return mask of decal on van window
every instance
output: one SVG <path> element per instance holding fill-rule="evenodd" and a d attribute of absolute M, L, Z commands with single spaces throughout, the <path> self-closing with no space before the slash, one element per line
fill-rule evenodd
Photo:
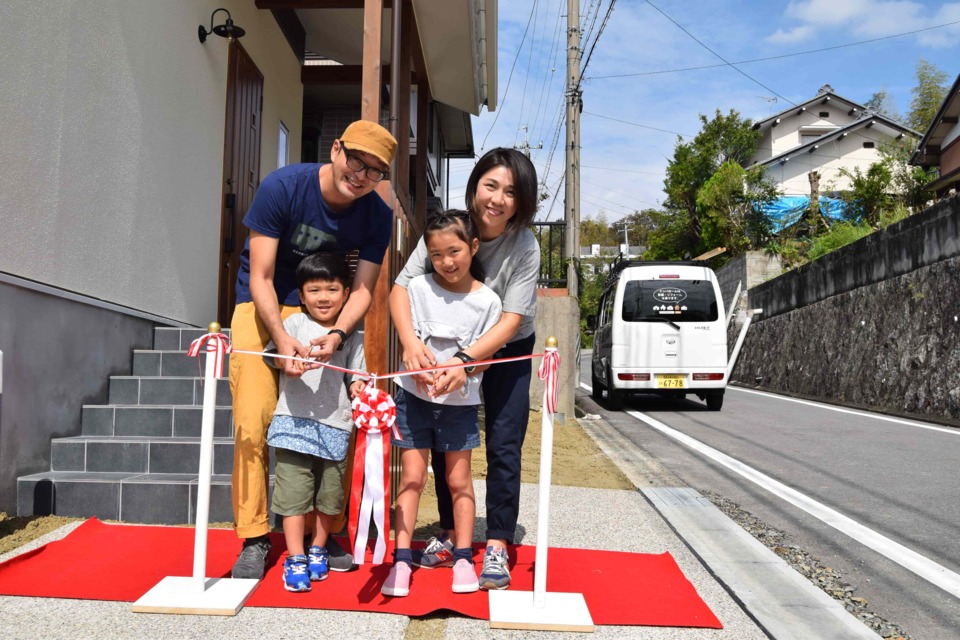
<path fill-rule="evenodd" d="M 654 321 L 667 318 L 674 322 L 696 322 L 713 321 L 718 318 L 718 307 L 712 283 L 706 280 L 672 281 L 669 287 L 660 286 L 664 283 L 653 280 L 637 280 L 627 282 L 624 288 L 622 314 L 623 321 L 633 322 Z"/>

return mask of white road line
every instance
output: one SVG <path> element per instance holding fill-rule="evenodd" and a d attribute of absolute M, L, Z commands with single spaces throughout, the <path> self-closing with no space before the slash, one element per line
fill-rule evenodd
<path fill-rule="evenodd" d="M 764 392 L 732 386 L 728 386 L 727 389 L 753 394 L 789 402 L 807 405 L 837 412 L 860 416 L 925 429 L 941 432 L 956 436 L 960 434 L 960 429 L 954 429 L 936 426 L 920 422 L 907 420 L 868 412 L 843 408 L 828 404 L 794 398 L 777 394 Z"/>
<path fill-rule="evenodd" d="M 721 452 L 638 411 L 630 410 L 626 413 L 716 462 L 784 500 L 805 511 L 823 522 L 930 582 L 956 597 L 960 598 L 960 575 L 842 514 Z"/>

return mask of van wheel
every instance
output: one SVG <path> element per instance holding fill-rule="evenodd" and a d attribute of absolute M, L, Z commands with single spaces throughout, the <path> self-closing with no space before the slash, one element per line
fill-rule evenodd
<path fill-rule="evenodd" d="M 616 411 L 621 410 L 624 396 L 624 392 L 614 389 L 613 382 L 612 371 L 608 370 L 607 375 L 607 405 L 608 409 Z"/>
<path fill-rule="evenodd" d="M 720 411 L 722 407 L 724 399 L 724 390 L 712 392 L 706 394 L 706 404 L 709 411 Z"/>
<path fill-rule="evenodd" d="M 591 371 L 592 386 L 591 397 L 594 401 L 598 401 L 598 402 L 602 400 L 602 386 L 600 383 L 599 379 L 593 371 Z"/>

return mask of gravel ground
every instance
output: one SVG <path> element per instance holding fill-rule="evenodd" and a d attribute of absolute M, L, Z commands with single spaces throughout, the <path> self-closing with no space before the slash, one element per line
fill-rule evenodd
<path fill-rule="evenodd" d="M 739 505 L 712 492 L 702 492 L 706 497 L 725 514 L 784 560 L 796 570 L 829 595 L 844 604 L 845 609 L 882 637 L 894 640 L 910 640 L 911 636 L 907 635 L 898 625 L 882 618 L 869 610 L 867 600 L 855 595 L 856 588 L 845 581 L 840 573 L 830 567 L 826 566 L 818 559 L 796 545 L 790 544 L 786 533 L 768 525 L 741 508 Z"/>

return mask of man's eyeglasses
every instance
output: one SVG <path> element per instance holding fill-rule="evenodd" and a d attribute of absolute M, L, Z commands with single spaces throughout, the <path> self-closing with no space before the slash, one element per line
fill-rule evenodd
<path fill-rule="evenodd" d="M 341 143 L 340 146 L 341 151 L 345 154 L 347 167 L 354 172 L 359 172 L 363 171 L 366 178 L 373 182 L 379 182 L 389 177 L 388 173 L 366 164 L 357 156 L 352 153 Z"/>

